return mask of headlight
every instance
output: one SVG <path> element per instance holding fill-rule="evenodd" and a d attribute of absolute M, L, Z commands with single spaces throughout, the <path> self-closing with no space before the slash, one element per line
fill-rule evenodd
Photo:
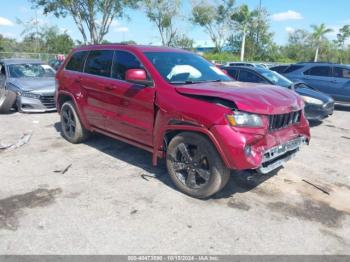
<path fill-rule="evenodd" d="M 231 126 L 246 127 L 259 127 L 263 126 L 263 122 L 261 117 L 259 115 L 246 113 L 242 112 L 234 112 L 233 114 L 229 115 L 227 115 L 228 122 L 229 122 Z"/>
<path fill-rule="evenodd" d="M 322 105 L 323 103 L 321 100 L 314 98 L 306 96 L 301 96 L 305 102 L 311 104 Z"/>
<path fill-rule="evenodd" d="M 26 92 L 22 92 L 20 95 L 23 97 L 31 98 L 35 99 L 39 99 L 40 97 L 40 95 L 32 93 Z"/>

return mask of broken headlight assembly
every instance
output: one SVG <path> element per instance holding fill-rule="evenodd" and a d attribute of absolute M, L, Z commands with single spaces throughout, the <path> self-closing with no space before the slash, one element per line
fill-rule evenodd
<path fill-rule="evenodd" d="M 227 115 L 227 119 L 229 123 L 231 126 L 242 127 L 262 127 L 263 125 L 262 117 L 256 114 L 252 114 L 243 112 L 235 111 L 237 112 L 233 112 L 233 114 Z"/>

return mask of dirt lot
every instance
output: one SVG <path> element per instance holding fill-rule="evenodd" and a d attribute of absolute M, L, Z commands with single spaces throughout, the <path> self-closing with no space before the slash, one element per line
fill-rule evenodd
<path fill-rule="evenodd" d="M 23 134 L 32 133 L 29 143 L 15 149 L 0 150 L 0 254 L 7 254 L 301 254 L 350 254 L 350 108 L 339 108 L 332 117 L 313 127 L 311 145 L 302 149 L 297 156 L 276 174 L 252 179 L 246 174 L 233 174 L 229 184 L 222 193 L 207 201 L 196 200 L 186 196 L 174 189 L 166 173 L 163 162 L 158 168 L 151 167 L 151 155 L 142 150 L 102 136 L 95 136 L 87 144 L 73 145 L 60 138 L 58 114 L 18 114 L 0 115 L 0 141 L 3 145 L 16 142 Z M 324 193 L 303 181 L 303 179 L 319 186 L 330 194 Z"/>

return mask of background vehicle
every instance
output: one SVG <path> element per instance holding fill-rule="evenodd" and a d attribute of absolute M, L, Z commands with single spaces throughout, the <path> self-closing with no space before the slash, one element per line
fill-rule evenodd
<path fill-rule="evenodd" d="M 341 103 L 350 104 L 350 66 L 346 65 L 339 64 L 323 63 L 315 63 L 309 62 L 307 63 L 300 63 L 291 65 L 283 71 L 283 75 L 290 79 L 291 81 L 296 82 L 303 82 L 315 89 L 332 96 L 336 103 Z"/>
<path fill-rule="evenodd" d="M 268 68 L 267 65 L 259 63 L 255 63 L 241 62 L 229 62 L 228 61 L 227 66 L 242 66 L 258 68 L 266 68 L 264 69 Z"/>
<path fill-rule="evenodd" d="M 178 49 L 144 46 L 112 44 L 80 47 L 74 50 L 56 75 L 58 90 L 56 97 L 57 107 L 61 117 L 62 133 L 65 139 L 73 143 L 83 142 L 88 138 L 89 132 L 98 132 L 121 140 L 149 151 L 153 153 L 153 164 L 156 165 L 158 157 L 165 157 L 169 174 L 175 185 L 183 192 L 193 197 L 204 198 L 211 196 L 223 188 L 229 180 L 231 170 L 253 169 L 265 174 L 279 167 L 297 152 L 302 143 L 307 143 L 310 137 L 308 123 L 303 114 L 303 101 L 298 95 L 287 89 L 278 90 L 273 87 L 257 87 L 253 84 L 234 82 L 218 68 L 201 57 L 192 53 Z"/>
<path fill-rule="evenodd" d="M 305 84 L 300 82 L 295 84 L 286 78 L 276 72 L 270 70 L 258 68 L 238 67 L 222 67 L 226 72 L 235 79 L 242 82 L 248 82 L 274 85 L 281 86 L 286 88 L 293 89 L 300 95 L 301 95 L 305 103 L 305 115 L 308 120 L 321 120 L 329 115 L 333 114 L 334 108 L 334 101 L 331 97 L 316 90 L 311 89 Z"/>
<path fill-rule="evenodd" d="M 20 112 L 44 112 L 56 110 L 54 99 L 55 87 L 55 71 L 49 66 L 38 60 L 20 59 L 5 59 L 0 61 L 1 74 L 0 79 L 0 90 L 2 90 L 2 94 L 8 93 L 12 94 L 11 99 L 6 99 L 0 97 L 4 101 L 2 111 L 5 112 L 15 105 Z M 15 95 L 13 100 L 13 94 Z"/>

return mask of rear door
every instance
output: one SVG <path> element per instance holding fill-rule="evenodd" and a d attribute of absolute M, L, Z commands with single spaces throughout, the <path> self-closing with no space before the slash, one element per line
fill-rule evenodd
<path fill-rule="evenodd" d="M 116 102 L 110 97 L 109 90 L 114 88 L 114 82 L 111 76 L 112 64 L 114 52 L 113 50 L 95 50 L 90 52 L 85 62 L 84 73 L 80 79 L 82 88 L 84 90 L 85 100 L 84 112 L 87 119 L 91 125 L 100 129 L 105 129 L 105 120 L 108 115 L 115 111 L 115 106 Z"/>
<path fill-rule="evenodd" d="M 125 79 L 125 74 L 128 69 L 145 69 L 144 67 L 137 57 L 132 53 L 128 51 L 116 50 L 113 63 L 112 76 L 114 78 L 113 83 L 113 89 L 108 91 L 111 100 L 115 102 L 114 107 L 113 106 L 114 112 L 107 117 L 106 127 L 108 131 L 130 139 L 149 146 L 153 145 L 153 140 L 152 136 L 153 132 L 154 114 L 155 88 L 128 82 Z"/>
<path fill-rule="evenodd" d="M 333 69 L 333 96 L 337 101 L 350 102 L 350 70 L 347 68 L 341 67 L 336 65 Z"/>
<path fill-rule="evenodd" d="M 304 72 L 302 80 L 312 87 L 322 92 L 329 94 L 333 96 L 334 94 L 332 73 L 332 69 L 331 66 L 313 66 Z"/>

